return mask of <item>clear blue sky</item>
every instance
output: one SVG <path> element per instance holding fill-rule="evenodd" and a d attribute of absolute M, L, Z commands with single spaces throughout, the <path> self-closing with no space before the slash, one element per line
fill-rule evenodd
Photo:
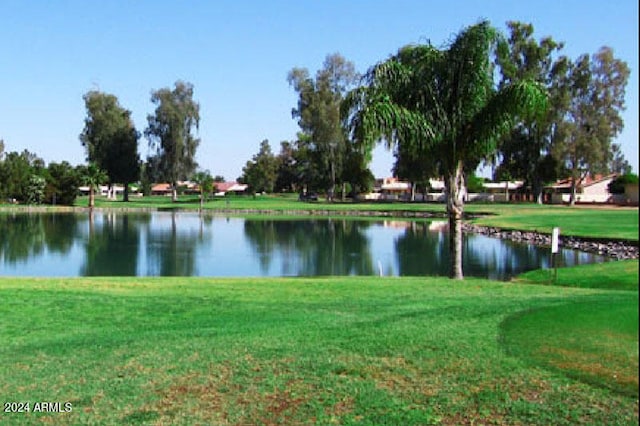
<path fill-rule="evenodd" d="M 258 150 L 260 141 L 267 138 L 276 152 L 281 140 L 294 140 L 298 127 L 291 115 L 297 96 L 285 79 L 292 67 L 307 67 L 313 75 L 320 68 L 327 54 L 338 52 L 354 63 L 360 72 L 393 54 L 403 45 L 431 40 L 434 45 L 443 45 L 463 28 L 485 18 L 503 31 L 507 20 L 517 20 L 534 24 L 536 39 L 546 36 L 565 42 L 564 53 L 574 59 L 582 53 L 594 54 L 603 44 L 613 48 L 615 56 L 627 62 L 632 72 L 627 90 L 624 132 L 617 139 L 637 174 L 638 165 L 638 0 L 544 0 L 531 2 L 504 0 L 429 1 L 425 0 L 330 0 L 206 1 L 116 0 L 92 1 L 0 0 L 0 135 L 7 151 L 30 150 L 48 162 L 66 160 L 73 164 L 83 163 L 86 155 L 78 139 L 86 115 L 82 95 L 93 88 L 116 95 L 124 108 L 130 109 L 137 129 L 143 132 L 152 109 L 150 91 L 171 86 L 178 78 L 194 84 L 194 98 L 201 104 L 200 144 L 197 159 L 201 167 L 232 181 L 239 176 L 246 161 Z M 389 175 L 393 157 L 383 149 L 376 149 L 371 170 L 379 177 Z M 140 139 L 140 154 L 146 159 L 148 142 Z"/>

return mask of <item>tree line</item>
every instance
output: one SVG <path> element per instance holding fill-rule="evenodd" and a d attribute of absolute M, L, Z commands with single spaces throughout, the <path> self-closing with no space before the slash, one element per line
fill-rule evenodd
<path fill-rule="evenodd" d="M 83 97 L 87 114 L 79 138 L 85 150 L 87 165 L 73 166 L 67 162 L 45 164 L 37 155 L 26 150 L 22 152 L 4 152 L 4 141 L 0 141 L 0 200 L 32 204 L 73 204 L 78 193 L 79 186 L 86 185 L 90 188 L 90 206 L 93 206 L 93 193 L 99 184 L 108 184 L 111 189 L 116 183 L 124 186 L 124 201 L 128 201 L 129 183 L 140 183 L 146 193 L 150 192 L 152 182 L 170 182 L 173 189 L 173 201 L 177 196 L 178 181 L 190 178 L 197 180 L 201 188 L 211 187 L 214 180 L 208 171 L 198 171 L 195 156 L 200 141 L 194 134 L 199 125 L 199 104 L 193 100 L 193 84 L 177 80 L 173 88 L 163 88 L 152 92 L 151 101 L 156 107 L 154 113 L 147 116 L 148 125 L 144 132 L 153 153 L 143 163 L 138 153 L 138 147 L 141 134 L 134 126 L 130 111 L 121 106 L 116 96 L 95 90 L 87 92 Z"/>
<path fill-rule="evenodd" d="M 630 72 L 626 63 L 614 57 L 612 48 L 603 47 L 592 55 L 584 54 L 573 60 L 561 52 L 565 45 L 549 36 L 536 40 L 532 24 L 512 21 L 507 23 L 508 35 L 502 35 L 486 22 L 468 28 L 492 33 L 482 56 L 456 57 L 462 54 L 455 42 L 443 50 L 428 44 L 405 46 L 387 60 L 373 66 L 363 75 L 357 73 L 353 64 L 337 53 L 327 56 L 323 65 L 313 77 L 306 68 L 293 68 L 286 79 L 298 94 L 298 104 L 292 110 L 292 117 L 298 120 L 300 131 L 294 141 L 281 141 L 280 152 L 275 156 L 267 139 L 262 142 L 258 152 L 247 162 L 239 179 L 256 192 L 313 190 L 323 192 L 332 200 L 338 186 L 343 194 L 368 190 L 374 181 L 368 167 L 374 145 L 382 140 L 394 154 L 393 174 L 412 183 L 412 187 L 426 189 L 430 178 L 442 178 L 453 165 L 446 164 L 442 144 L 433 143 L 452 137 L 450 145 L 457 146 L 460 138 L 475 147 L 464 153 L 460 171 L 468 182 L 479 165 L 492 166 L 494 180 L 525 180 L 525 187 L 537 202 L 541 202 L 543 186 L 562 177 L 571 177 L 574 184 L 589 174 L 630 173 L 632 168 L 613 139 L 622 131 L 625 90 Z M 516 114 L 512 122 L 502 121 L 508 128 L 498 135 L 470 135 L 467 129 L 455 129 L 457 120 L 469 112 L 455 102 L 474 101 L 472 92 L 498 93 L 501 89 L 515 91 L 523 88 L 526 82 L 534 83 L 545 95 L 545 106 L 541 112 L 533 115 Z M 373 122 L 359 122 L 364 116 L 355 116 L 353 112 L 373 99 L 375 89 L 385 102 L 379 102 L 379 115 L 371 118 L 390 128 L 389 132 L 370 133 Z M 450 74 L 456 70 L 463 73 L 460 62 L 471 58 L 487 72 L 473 81 L 452 80 Z M 401 106 L 414 126 L 409 129 L 390 120 L 400 120 L 400 115 L 391 114 L 393 105 Z M 430 126 L 439 119 L 442 126 L 419 130 L 420 115 L 428 114 Z M 378 89 L 397 82 L 403 82 L 393 102 L 389 88 L 382 94 Z M 429 82 L 418 77 L 437 79 L 438 84 L 450 83 L 450 87 L 429 87 Z M 446 106 L 443 100 L 454 95 L 457 99 Z M 479 136 L 486 138 L 474 145 L 474 138 Z M 432 106 L 441 108 L 432 112 L 424 111 Z M 485 115 L 477 120 L 498 118 Z M 430 67 L 445 67 L 438 72 Z M 420 133 L 427 130 L 433 134 Z"/>
<path fill-rule="evenodd" d="M 286 79 L 299 96 L 291 114 L 301 128 L 295 141 L 281 143 L 281 152 L 275 157 L 267 140 L 262 141 L 259 152 L 245 165 L 241 179 L 254 191 L 290 190 L 295 191 L 321 190 L 333 201 L 339 186 L 342 194 L 365 190 L 373 179 L 368 167 L 374 145 L 383 142 L 395 155 L 394 173 L 418 185 L 433 177 L 441 177 L 445 184 L 452 253 L 451 277 L 462 278 L 461 222 L 464 210 L 464 190 L 470 177 L 480 164 L 493 164 L 497 179 L 521 179 L 539 201 L 543 185 L 559 176 L 571 176 L 575 201 L 575 184 L 589 173 L 630 172 L 630 166 L 613 140 L 622 130 L 625 91 L 630 71 L 626 63 L 614 57 L 612 48 L 603 47 L 593 55 L 583 54 L 574 60 L 562 54 L 563 44 L 548 36 L 536 41 L 532 24 L 507 22 L 508 35 L 504 35 L 484 20 L 461 31 L 449 44 L 438 48 L 430 43 L 403 46 L 389 58 L 370 67 L 364 75 L 358 75 L 353 64 L 338 54 L 328 55 L 322 67 L 313 77 L 306 68 L 292 68 Z M 103 172 L 109 183 L 127 183 L 139 178 L 144 186 L 157 181 L 170 181 L 176 198 L 177 181 L 191 177 L 198 167 L 194 157 L 200 141 L 194 134 L 199 125 L 199 104 L 193 100 L 193 85 L 178 80 L 173 89 L 165 88 L 152 92 L 151 100 L 156 107 L 144 132 L 154 153 L 142 164 L 136 152 L 140 133 L 134 128 L 129 111 L 120 106 L 115 96 L 92 90 L 84 96 L 87 116 L 80 139 L 87 152 L 86 182 L 95 184 Z M 52 173 L 40 173 L 44 166 L 29 153 L 7 155 L 0 165 L 0 176 L 13 173 L 12 163 L 28 165 L 21 188 L 9 192 L 25 198 L 34 193 L 28 185 L 39 185 L 46 200 L 55 193 Z M 198 176 L 203 188 L 212 181 L 208 172 Z"/>

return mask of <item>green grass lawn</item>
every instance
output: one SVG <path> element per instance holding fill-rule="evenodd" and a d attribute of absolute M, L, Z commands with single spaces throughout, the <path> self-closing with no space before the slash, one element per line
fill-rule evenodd
<path fill-rule="evenodd" d="M 508 283 L 474 279 L 457 282 L 442 278 L 404 278 L 354 277 L 282 279 L 146 278 L 0 279 L 0 402 L 30 402 L 31 414 L 0 412 L 0 424 L 372 424 L 541 424 L 638 424 L 638 264 L 638 260 L 560 269 L 554 286 L 550 270 L 529 272 Z M 474 221 L 487 225 L 548 232 L 560 225 L 563 235 L 638 240 L 638 209 L 593 209 L 527 205 L 467 205 L 467 212 L 485 214 Z M 391 203 L 379 204 L 301 203 L 289 197 L 257 197 L 210 201 L 207 210 L 279 211 L 282 215 L 315 209 L 347 214 L 356 210 L 392 212 L 419 211 L 444 212 L 443 205 Z M 195 197 L 173 204 L 168 198 L 156 197 L 124 203 L 99 200 L 99 207 L 199 208 Z M 71 403 L 71 413 L 33 413 L 37 402 Z"/>
<path fill-rule="evenodd" d="M 0 279 L 0 401 L 36 401 L 70 402 L 73 409 L 68 413 L 0 414 L 0 424 L 395 424 L 638 424 L 638 292 L 626 290 L 628 270 L 617 269 L 609 274 L 610 289 L 571 288 L 527 283 L 501 283 L 469 278 L 461 283 L 442 278 L 392 278 L 364 277 L 287 279 L 125 278 L 25 279 Z M 587 320 L 587 331 L 576 336 L 575 329 Z M 537 351 L 536 339 L 544 339 L 547 350 Z M 593 331 L 610 337 L 604 342 L 590 335 Z M 627 262 L 637 279 L 638 261 Z M 566 346 L 572 348 L 571 363 L 564 359 Z"/>

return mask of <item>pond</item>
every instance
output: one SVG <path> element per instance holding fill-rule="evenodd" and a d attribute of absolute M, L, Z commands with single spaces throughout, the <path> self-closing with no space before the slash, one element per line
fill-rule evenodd
<path fill-rule="evenodd" d="M 232 277 L 364 275 L 406 276 L 449 275 L 449 243 L 446 222 L 425 220 L 339 219 L 315 218 L 294 219 L 225 217 L 182 212 L 158 212 L 128 213 L 116 211 L 101 211 L 93 213 L 0 213 L 0 276 L 199 276 Z M 463 241 L 464 275 L 504 280 L 524 271 L 550 267 L 549 249 L 467 233 Z M 559 252 L 559 264 L 567 266 L 605 261 L 601 256 L 566 249 Z"/>

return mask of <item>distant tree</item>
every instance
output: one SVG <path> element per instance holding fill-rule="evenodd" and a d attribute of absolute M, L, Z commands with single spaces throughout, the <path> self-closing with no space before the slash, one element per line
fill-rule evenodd
<path fill-rule="evenodd" d="M 569 61 L 565 56 L 558 56 L 564 45 L 555 41 L 550 37 L 545 37 L 538 41 L 533 38 L 533 25 L 511 21 L 506 24 L 509 29 L 508 45 L 498 51 L 496 62 L 500 67 L 502 79 L 501 85 L 508 85 L 523 81 L 535 81 L 546 88 L 549 98 L 549 107 L 545 114 L 533 118 L 520 120 L 515 128 L 507 135 L 499 146 L 499 150 L 502 160 L 494 178 L 507 175 L 514 178 L 524 179 L 526 186 L 530 187 L 537 202 L 541 204 L 543 183 L 555 179 L 557 167 L 550 167 L 550 156 L 551 144 L 554 139 L 558 121 L 565 115 L 568 104 L 565 102 L 567 86 L 560 84 L 568 69 Z"/>
<path fill-rule="evenodd" d="M 491 58 L 492 54 L 502 41 L 500 34 L 485 21 L 461 31 L 448 47 L 441 50 L 429 44 L 403 47 L 394 56 L 370 69 L 366 77 L 367 84 L 350 93 L 346 105 L 351 107 L 351 127 L 356 140 L 365 146 L 370 146 L 383 139 L 390 145 L 409 145 L 413 150 L 432 153 L 438 160 L 439 175 L 444 176 L 447 198 L 447 210 L 449 219 L 451 260 L 450 277 L 462 280 L 462 218 L 464 206 L 465 169 L 473 169 L 483 159 L 495 152 L 498 141 L 513 128 L 520 116 L 542 112 L 546 107 L 546 95 L 539 84 L 525 80 L 498 88 L 494 84 L 494 69 Z"/>
<path fill-rule="evenodd" d="M 194 174 L 191 180 L 195 182 L 198 185 L 200 194 L 200 209 L 203 209 L 204 205 L 205 199 L 213 190 L 214 179 L 208 170 L 203 171 L 199 171 Z"/>
<path fill-rule="evenodd" d="M 81 182 L 77 172 L 66 160 L 60 163 L 50 163 L 47 168 L 45 177 L 47 184 L 45 190 L 45 202 L 52 204 L 73 205 L 77 196 L 79 187 Z"/>
<path fill-rule="evenodd" d="M 213 177 L 214 184 L 215 183 L 223 183 L 225 182 L 225 178 L 224 177 L 220 175 L 217 175 Z"/>
<path fill-rule="evenodd" d="M 294 68 L 289 72 L 288 77 L 289 84 L 299 93 L 298 106 L 292 110 L 292 116 L 298 119 L 298 123 L 305 137 L 300 139 L 306 145 L 305 149 L 310 155 L 306 158 L 314 163 L 313 167 L 319 170 L 319 174 L 324 177 L 323 182 L 319 182 L 327 191 L 329 199 L 333 199 L 337 180 L 341 175 L 346 153 L 346 146 L 348 142 L 348 132 L 341 118 L 340 111 L 342 101 L 346 93 L 356 82 L 358 77 L 353 64 L 338 53 L 326 56 L 322 69 L 316 73 L 315 79 L 310 76 L 309 71 L 305 68 Z"/>
<path fill-rule="evenodd" d="M 108 175 L 94 163 L 91 163 L 87 166 L 83 166 L 77 167 L 77 171 L 81 184 L 89 186 L 89 199 L 88 208 L 94 208 L 95 204 L 95 192 L 101 184 L 105 183 L 108 179 Z"/>
<path fill-rule="evenodd" d="M 414 201 L 416 188 L 421 187 L 426 188 L 429 183 L 429 179 L 439 175 L 437 160 L 433 154 L 427 150 L 417 150 L 408 144 L 399 144 L 395 147 L 394 154 L 395 160 L 392 170 L 394 176 L 411 183 L 411 200 Z"/>
<path fill-rule="evenodd" d="M 375 178 L 368 166 L 370 160 L 369 153 L 361 150 L 353 143 L 346 144 L 346 148 L 345 156 L 340 179 L 343 184 L 342 197 L 344 201 L 345 193 L 344 188 L 348 182 L 351 188 L 351 195 L 355 197 L 359 194 L 369 191 L 373 186 Z"/>
<path fill-rule="evenodd" d="M 609 183 L 608 188 L 609 192 L 613 194 L 623 194 L 625 191 L 625 184 L 637 184 L 639 180 L 637 175 L 632 173 L 628 173 L 619 176 L 613 180 Z"/>
<path fill-rule="evenodd" d="M 630 71 L 626 63 L 614 57 L 612 49 L 603 46 L 590 60 L 588 55 L 581 55 L 571 66 L 565 82 L 569 91 L 569 108 L 563 120 L 559 123 L 557 135 L 553 145 L 554 155 L 569 171 L 572 179 L 571 204 L 575 204 L 577 183 L 588 174 L 606 173 L 611 153 L 611 143 L 613 138 L 622 131 L 624 123 L 621 114 L 625 107 L 625 91 Z"/>
<path fill-rule="evenodd" d="M 40 204 L 43 202 L 44 198 L 46 183 L 45 178 L 39 175 L 33 174 L 29 179 L 27 187 L 27 195 L 26 202 L 29 204 Z"/>
<path fill-rule="evenodd" d="M 282 141 L 280 145 L 280 151 L 276 158 L 277 162 L 277 177 L 275 187 L 277 192 L 295 192 L 299 182 L 299 176 L 295 154 L 296 154 L 296 148 L 294 144 L 288 141 Z"/>
<path fill-rule="evenodd" d="M 269 193 L 273 192 L 276 182 L 278 165 L 276 157 L 272 153 L 268 140 L 261 141 L 259 152 L 253 156 L 252 160 L 247 162 L 243 170 L 243 174 L 240 181 L 249 185 L 250 191 L 254 193 L 259 192 L 265 192 Z"/>
<path fill-rule="evenodd" d="M 616 173 L 622 175 L 631 174 L 632 168 L 630 164 L 625 158 L 619 143 L 612 143 L 611 146 L 610 160 L 608 168 L 610 173 Z"/>
<path fill-rule="evenodd" d="M 23 149 L 23 152 L 10 152 L 6 153 L 0 163 L 0 196 L 3 200 L 8 198 L 16 200 L 20 202 L 28 202 L 30 195 L 30 187 L 33 176 L 42 176 L 44 168 L 44 161 L 35 154 Z"/>
<path fill-rule="evenodd" d="M 124 187 L 124 202 L 128 201 L 128 184 L 140 179 L 140 161 L 138 151 L 138 144 L 139 134 L 135 128 L 129 111 L 121 107 L 116 96 L 96 91 L 90 91 L 83 96 L 87 114 L 84 128 L 79 138 L 87 151 L 87 160 L 98 168 L 104 170 L 108 177 L 110 186 L 116 183 L 122 183 Z"/>
<path fill-rule="evenodd" d="M 151 102 L 156 105 L 155 114 L 147 116 L 148 124 L 145 134 L 149 140 L 151 147 L 157 150 L 158 160 L 156 164 L 160 172 L 173 186 L 172 201 L 177 201 L 177 181 L 186 179 L 198 168 L 195 160 L 196 150 L 200 142 L 199 138 L 195 137 L 192 132 L 198 130 L 200 118 L 199 111 L 199 104 L 193 100 L 193 85 L 182 81 L 177 81 L 173 90 L 165 88 L 152 92 Z"/>

